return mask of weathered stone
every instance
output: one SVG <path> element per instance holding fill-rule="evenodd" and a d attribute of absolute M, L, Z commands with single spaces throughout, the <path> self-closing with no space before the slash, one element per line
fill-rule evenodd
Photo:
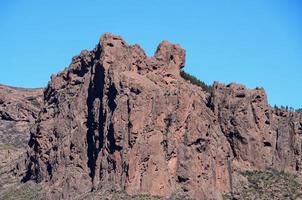
<path fill-rule="evenodd" d="M 44 89 L 29 89 L 17 88 L 0 85 L 0 146 L 7 150 L 9 148 L 14 147 L 15 151 L 19 151 L 17 149 L 24 151 L 28 141 L 30 134 L 29 128 L 33 126 L 40 110 L 43 99 L 42 94 Z M 11 158 L 13 157 L 14 151 L 10 151 Z M 2 161 L 4 159 L 0 159 Z"/>
<path fill-rule="evenodd" d="M 27 172 L 23 177 L 23 182 L 34 181 L 43 185 L 49 199 L 72 199 L 93 190 L 108 191 L 126 191 L 129 195 L 146 194 L 170 197 L 177 194 L 199 199 L 222 199 L 223 194 L 235 191 L 240 185 L 241 178 L 239 171 L 272 168 L 284 170 L 301 175 L 302 129 L 302 115 L 298 113 L 276 110 L 270 107 L 264 90 L 260 88 L 250 90 L 240 84 L 228 84 L 214 83 L 211 95 L 180 77 L 180 69 L 185 65 L 185 51 L 179 46 L 165 41 L 161 43 L 153 57 L 148 57 L 138 45 L 129 46 L 121 37 L 105 33 L 101 38 L 95 49 L 91 51 L 82 51 L 80 55 L 73 58 L 70 66 L 57 75 L 53 75 L 44 93 L 44 98 L 39 114 L 31 131 L 30 147 L 26 161 Z"/>

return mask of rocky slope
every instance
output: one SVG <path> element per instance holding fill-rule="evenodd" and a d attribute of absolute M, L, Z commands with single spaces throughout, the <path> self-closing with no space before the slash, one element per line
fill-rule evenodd
<path fill-rule="evenodd" d="M 24 159 L 26 155 L 26 149 L 30 136 L 30 129 L 34 124 L 38 116 L 43 100 L 43 89 L 29 89 L 17 88 L 0 85 L 0 199 L 9 199 L 2 196 L 5 193 L 11 188 L 14 188 L 16 182 L 20 182 L 20 177 L 16 176 L 15 169 L 19 168 L 20 171 L 22 167 L 25 170 Z"/>
<path fill-rule="evenodd" d="M 95 49 L 91 51 L 86 50 L 72 59 L 70 66 L 52 78 L 44 92 L 42 105 L 31 109 L 35 122 L 31 129 L 31 137 L 29 141 L 29 148 L 25 162 L 25 173 L 19 172 L 23 177 L 22 181 L 27 183 L 34 182 L 44 187 L 45 199 L 73 199 L 103 191 L 124 191 L 129 195 L 149 195 L 170 198 L 168 197 L 185 196 L 197 199 L 223 199 L 223 194 L 229 194 L 233 198 L 240 192 L 242 184 L 248 180 L 240 172 L 252 170 L 264 170 L 271 168 L 292 173 L 301 176 L 302 159 L 302 114 L 273 109 L 268 105 L 265 91 L 260 88 L 250 90 L 239 84 L 225 84 L 214 83 L 211 94 L 181 78 L 180 71 L 185 65 L 185 52 L 180 46 L 164 41 L 159 45 L 154 57 L 148 57 L 138 45 L 129 45 L 120 37 L 105 33 L 101 38 Z"/>
<path fill-rule="evenodd" d="M 14 158 L 20 153 L 24 152 L 28 141 L 30 136 L 29 132 L 30 126 L 34 124 L 39 112 L 42 101 L 42 95 L 43 89 L 28 89 L 16 88 L 0 85 L 0 166 L 4 165 Z"/>

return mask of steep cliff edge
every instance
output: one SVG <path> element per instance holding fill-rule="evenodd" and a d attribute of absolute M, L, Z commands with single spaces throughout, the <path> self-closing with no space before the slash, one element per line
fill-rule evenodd
<path fill-rule="evenodd" d="M 126 191 L 128 195 L 146 194 L 167 197 L 182 195 L 198 199 L 222 199 L 225 192 L 233 195 L 238 192 L 243 178 L 240 173 L 249 170 L 264 170 L 268 168 L 282 170 L 301 175 L 302 131 L 302 114 L 275 110 L 268 105 L 266 95 L 263 89 L 258 88 L 250 90 L 239 84 L 225 84 L 214 83 L 211 94 L 183 79 L 179 74 L 185 63 L 185 52 L 180 46 L 164 41 L 158 47 L 154 57 L 148 57 L 138 45 L 128 45 L 122 38 L 109 34 L 104 34 L 93 51 L 82 51 L 80 55 L 73 58 L 70 66 L 52 78 L 44 92 L 42 105 L 31 129 L 31 134 L 26 161 L 26 172 L 23 177 L 22 182 L 35 182 L 44 187 L 47 199 L 73 199 L 81 195 L 100 190 L 111 191 Z"/>

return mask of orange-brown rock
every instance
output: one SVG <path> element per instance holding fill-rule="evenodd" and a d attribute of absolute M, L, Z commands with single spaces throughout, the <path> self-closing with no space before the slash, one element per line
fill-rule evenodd
<path fill-rule="evenodd" d="M 93 51 L 82 51 L 80 55 L 73 58 L 69 67 L 52 78 L 44 92 L 44 99 L 29 142 L 30 148 L 26 162 L 27 170 L 22 181 L 33 181 L 44 185 L 49 199 L 71 199 L 94 190 L 122 190 L 131 195 L 140 194 L 147 194 L 170 197 L 176 194 L 186 195 L 196 199 L 222 199 L 222 194 L 235 191 L 238 186 L 238 171 L 252 169 L 264 169 L 269 167 L 301 174 L 302 132 L 302 116 L 298 113 L 275 110 L 268 105 L 265 91 L 260 88 L 250 90 L 239 84 L 226 85 L 215 82 L 211 95 L 180 77 L 180 69 L 185 65 L 185 51 L 179 46 L 165 41 L 161 43 L 153 57 L 148 57 L 138 45 L 128 45 L 122 38 L 109 34 L 104 34 Z"/>
<path fill-rule="evenodd" d="M 27 143 L 30 137 L 30 129 L 34 124 L 40 110 L 43 99 L 43 89 L 30 89 L 18 88 L 0 85 L 0 178 L 0 199 L 8 199 L 3 196 L 4 192 L 9 192 L 9 190 L 15 181 L 19 181 L 20 177 L 16 176 L 16 171 L 21 171 L 25 170 L 24 157 L 27 147 Z"/>
<path fill-rule="evenodd" d="M 0 157 L 3 159 L 0 159 L 0 165 L 8 162 L 5 160 L 14 158 L 13 152 L 24 151 L 28 140 L 30 136 L 29 131 L 30 127 L 34 124 L 39 112 L 43 97 L 42 98 L 43 89 L 31 89 L 17 88 L 0 85 L 0 150 Z M 1 155 L 3 151 L 5 155 Z M 10 148 L 14 147 L 13 150 Z"/>

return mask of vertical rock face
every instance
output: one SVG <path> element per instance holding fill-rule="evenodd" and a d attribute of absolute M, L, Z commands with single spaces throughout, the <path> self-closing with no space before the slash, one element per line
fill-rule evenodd
<path fill-rule="evenodd" d="M 130 46 L 122 38 L 105 33 L 100 40 L 95 49 L 91 51 L 82 51 L 80 55 L 73 58 L 70 66 L 60 73 L 53 76 L 44 92 L 44 100 L 34 128 L 31 129 L 30 149 L 26 163 L 27 171 L 22 181 L 34 180 L 39 183 L 47 185 L 49 198 L 56 199 L 60 198 L 71 199 L 80 194 L 101 188 L 105 189 L 124 190 L 129 194 L 149 194 L 167 197 L 179 193 L 199 199 L 222 199 L 222 193 L 232 191 L 235 184 L 233 176 L 234 171 L 248 169 L 265 169 L 269 166 L 301 173 L 302 118 L 299 114 L 273 110 L 267 103 L 266 95 L 263 89 L 248 90 L 243 86 L 236 84 L 225 85 L 214 83 L 212 95 L 184 80 L 179 73 L 185 62 L 185 52 L 180 46 L 164 41 L 158 47 L 154 57 L 148 57 L 138 45 Z"/>
<path fill-rule="evenodd" d="M 214 87 L 212 99 L 212 103 L 214 107 L 214 112 L 218 119 L 222 131 L 227 138 L 231 148 L 232 154 L 236 159 L 240 165 L 244 165 L 246 167 L 252 167 L 254 166 L 262 168 L 272 163 L 274 136 L 270 130 L 272 118 L 272 114 L 270 108 L 267 103 L 267 98 L 263 89 L 247 90 L 244 85 L 230 84 L 226 86 L 218 83 L 214 83 Z"/>
<path fill-rule="evenodd" d="M 295 173 L 301 176 L 302 131 L 302 117 L 301 113 L 290 112 L 271 108 L 268 104 L 265 92 L 262 88 L 257 88 L 253 90 L 247 90 L 244 85 L 234 84 L 225 85 L 216 82 L 213 86 L 213 92 L 211 96 L 210 104 L 221 128 L 221 130 L 227 139 L 231 151 L 232 159 L 232 173 L 230 173 L 231 192 L 236 192 L 237 189 L 242 187 L 238 173 L 248 170 L 264 170 L 270 168 L 288 172 Z"/>
<path fill-rule="evenodd" d="M 301 167 L 301 155 L 302 133 L 301 114 L 293 112 L 289 112 L 272 109 L 268 104 L 265 92 L 261 87 L 254 90 L 247 90 L 244 85 L 232 84 L 226 85 L 214 83 L 213 93 L 211 98 L 211 102 L 214 112 L 218 119 L 222 131 L 227 138 L 231 148 L 232 154 L 236 160 L 236 165 L 242 169 L 242 167 L 246 168 L 255 167 L 259 169 L 263 169 L 267 167 L 273 167 L 282 170 L 296 171 L 299 172 Z"/>

